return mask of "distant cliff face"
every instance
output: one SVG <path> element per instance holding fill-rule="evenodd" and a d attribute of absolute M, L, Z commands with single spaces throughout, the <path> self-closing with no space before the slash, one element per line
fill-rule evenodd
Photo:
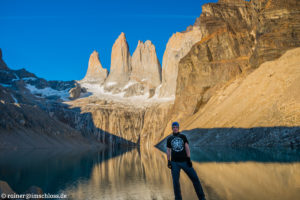
<path fill-rule="evenodd" d="M 68 102 L 71 108 L 76 109 L 80 109 L 82 116 L 79 115 L 76 117 L 65 119 L 67 121 L 75 121 L 73 126 L 78 126 L 83 131 L 90 130 L 91 134 L 98 135 L 100 140 L 110 144 L 117 141 L 115 137 L 111 137 L 109 135 L 124 139 L 129 142 L 138 143 L 142 145 L 151 146 L 159 142 L 163 135 L 162 135 L 168 115 L 172 106 L 169 102 L 162 103 L 154 103 L 149 106 L 138 106 L 131 104 L 96 98 L 91 97 L 89 98 L 83 98 Z M 64 115 L 60 115 L 63 119 Z M 110 133 L 108 135 L 104 133 Z"/>
<path fill-rule="evenodd" d="M 176 88 L 176 96 L 171 119 L 175 119 L 179 120 L 192 115 L 200 110 L 216 92 L 221 87 L 242 74 L 246 75 L 265 61 L 276 59 L 288 49 L 300 46 L 299 13 L 299 1 L 293 0 L 288 2 L 281 0 L 276 1 L 220 1 L 217 3 L 204 4 L 201 15 L 196 21 L 195 26 L 200 27 L 201 31 L 203 35 L 201 41 L 195 44 L 190 51 L 184 58 L 180 60 Z"/>

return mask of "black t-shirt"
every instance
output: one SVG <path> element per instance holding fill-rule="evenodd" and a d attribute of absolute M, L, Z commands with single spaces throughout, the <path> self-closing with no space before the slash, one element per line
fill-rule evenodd
<path fill-rule="evenodd" d="M 186 161 L 187 157 L 185 147 L 185 143 L 188 143 L 186 136 L 180 133 L 176 134 L 177 135 L 172 134 L 172 135 L 168 137 L 167 142 L 167 147 L 171 149 L 171 161 L 180 162 Z"/>

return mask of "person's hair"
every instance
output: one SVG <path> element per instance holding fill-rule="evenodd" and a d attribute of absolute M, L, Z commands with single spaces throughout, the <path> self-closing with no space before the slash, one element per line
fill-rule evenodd
<path fill-rule="evenodd" d="M 179 127 L 179 123 L 176 121 L 172 123 L 172 127 L 175 126 Z"/>

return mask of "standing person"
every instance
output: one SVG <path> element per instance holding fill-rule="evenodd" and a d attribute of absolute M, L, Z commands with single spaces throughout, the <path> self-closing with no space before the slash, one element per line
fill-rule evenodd
<path fill-rule="evenodd" d="M 192 163 L 190 157 L 190 153 L 189 144 L 187 139 L 185 135 L 181 134 L 179 131 L 179 122 L 173 122 L 172 125 L 173 134 L 167 138 L 167 152 L 168 166 L 171 170 L 172 175 L 174 192 L 175 196 L 175 200 L 180 200 L 182 199 L 179 180 L 180 174 L 180 170 L 183 169 L 188 176 L 192 181 L 199 200 L 205 200 L 205 196 L 199 180 L 197 175 L 193 167 L 192 168 Z"/>

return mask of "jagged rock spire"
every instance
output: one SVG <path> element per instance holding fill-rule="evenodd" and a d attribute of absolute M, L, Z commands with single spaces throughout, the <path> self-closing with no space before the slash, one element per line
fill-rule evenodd
<path fill-rule="evenodd" d="M 129 81 L 129 77 L 131 72 L 131 66 L 130 61 L 131 59 L 128 45 L 126 39 L 125 34 L 122 32 L 115 42 L 112 48 L 111 57 L 111 62 L 110 73 L 108 77 L 105 82 L 106 86 L 111 84 L 112 83 L 119 83 L 117 84 L 123 85 L 127 82 Z"/>
<path fill-rule="evenodd" d="M 108 73 L 107 69 L 105 69 L 103 68 L 99 58 L 99 54 L 97 51 L 93 51 L 93 52 L 90 56 L 89 60 L 88 69 L 86 74 L 83 80 L 84 81 L 92 82 L 103 83 L 104 81 L 107 77 Z"/>
<path fill-rule="evenodd" d="M 152 87 L 156 87 L 161 84 L 161 66 L 158 60 L 155 47 L 152 43 L 152 42 L 148 40 L 144 43 L 141 41 L 139 41 L 136 49 L 132 57 L 132 71 L 130 77 L 131 81 L 132 80 L 140 81 L 145 83 L 149 86 Z"/>

